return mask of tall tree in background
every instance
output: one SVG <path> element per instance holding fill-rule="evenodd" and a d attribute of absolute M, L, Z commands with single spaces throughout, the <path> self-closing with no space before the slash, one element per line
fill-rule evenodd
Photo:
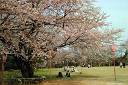
<path fill-rule="evenodd" d="M 119 60 L 120 63 L 121 61 L 124 65 L 127 64 L 128 64 L 128 40 L 126 41 L 122 44 L 121 43 L 121 47 L 119 49 L 121 50 L 121 54 Z"/>

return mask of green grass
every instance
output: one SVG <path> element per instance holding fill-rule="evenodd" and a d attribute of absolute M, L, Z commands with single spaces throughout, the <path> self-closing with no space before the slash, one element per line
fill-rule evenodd
<path fill-rule="evenodd" d="M 19 70 L 13 70 L 9 71 L 4 71 L 4 78 L 10 79 L 11 78 L 21 77 L 22 76 Z"/>
<path fill-rule="evenodd" d="M 87 67 L 83 68 L 79 67 L 77 68 L 78 70 L 78 72 L 72 72 L 71 74 L 71 78 L 63 78 L 62 80 L 95 80 L 101 81 L 114 82 L 124 83 L 128 84 L 128 68 L 126 67 L 127 68 L 122 68 L 122 69 L 118 67 L 116 67 L 116 76 L 117 80 L 115 82 L 114 77 L 114 74 L 113 67 L 100 67 L 86 68 Z M 64 73 L 63 68 L 53 68 L 49 69 L 45 68 L 43 69 L 39 69 L 35 71 L 35 75 L 42 76 L 47 76 L 45 77 L 49 80 L 57 80 L 59 79 L 57 77 L 56 77 L 59 71 L 60 71 L 64 74 L 62 75 L 65 75 L 65 71 Z M 5 72 L 4 74 L 4 77 L 7 78 L 21 76 L 20 72 L 18 71 L 13 71 L 9 72 Z M 58 80 L 60 80 L 62 79 L 60 79 Z"/>
<path fill-rule="evenodd" d="M 119 82 L 126 83 L 128 84 L 128 68 L 122 68 L 122 69 L 118 67 L 116 67 L 116 81 L 115 81 L 114 72 L 114 71 L 113 67 L 94 67 L 92 68 L 78 68 L 79 72 L 72 72 L 71 74 L 71 78 L 69 79 L 74 80 L 86 80 L 84 79 L 89 80 L 96 80 L 109 81 L 113 82 L 113 81 L 115 82 Z M 44 76 L 43 75 L 47 77 L 47 78 L 51 80 L 51 79 L 55 80 L 57 79 L 56 77 L 59 71 L 61 71 L 65 76 L 65 73 L 61 67 L 61 69 L 55 68 L 51 68 L 53 69 L 39 69 L 36 73 L 36 75 L 40 75 Z"/>
<path fill-rule="evenodd" d="M 95 67 L 93 68 L 88 68 L 90 69 L 86 68 L 82 68 L 82 74 L 81 75 L 77 74 L 74 74 L 75 77 L 76 75 L 76 78 L 80 79 L 81 78 L 98 80 L 109 81 L 115 81 L 114 72 L 113 67 Z M 123 82 L 128 83 L 128 68 L 122 68 L 122 69 L 118 67 L 116 67 L 116 82 Z M 80 77 L 77 77 L 78 75 Z"/>

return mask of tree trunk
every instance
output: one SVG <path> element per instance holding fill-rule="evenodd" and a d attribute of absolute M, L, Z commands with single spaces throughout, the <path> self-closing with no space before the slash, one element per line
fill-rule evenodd
<path fill-rule="evenodd" d="M 34 77 L 34 70 L 32 66 L 32 63 L 28 61 L 24 60 L 20 57 L 15 57 L 16 63 L 18 67 L 21 71 L 22 77 L 26 78 L 30 78 Z"/>
<path fill-rule="evenodd" d="M 4 69 L 3 65 L 4 65 L 2 61 L 2 58 L 0 58 L 0 85 L 3 85 L 3 72 L 4 70 L 3 67 Z"/>

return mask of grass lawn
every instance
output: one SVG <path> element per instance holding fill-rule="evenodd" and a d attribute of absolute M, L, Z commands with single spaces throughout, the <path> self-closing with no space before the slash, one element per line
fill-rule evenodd
<path fill-rule="evenodd" d="M 53 68 L 49 69 L 45 68 L 43 69 L 39 69 L 35 71 L 35 74 L 41 76 L 46 76 L 46 79 L 51 80 L 74 80 L 79 81 L 86 80 L 91 81 L 89 80 L 98 81 L 112 82 L 121 83 L 126 83 L 124 84 L 128 85 L 128 67 L 124 68 L 122 68 L 116 67 L 116 76 L 117 80 L 115 82 L 114 77 L 113 67 L 95 67 L 91 68 L 81 67 L 83 68 L 79 67 L 77 68 L 78 70 L 78 72 L 72 72 L 71 74 L 71 78 L 66 78 L 60 79 L 56 78 L 57 75 L 60 70 L 63 74 L 64 75 L 65 75 L 65 71 L 64 73 L 63 68 Z M 19 72 L 20 71 L 12 71 L 10 72 L 5 72 L 4 74 L 5 78 L 15 77 L 17 76 L 21 76 Z"/>
<path fill-rule="evenodd" d="M 122 68 L 116 67 L 116 81 L 115 80 L 114 74 L 113 67 L 98 67 L 88 68 L 84 67 L 82 68 L 80 67 L 76 68 L 80 71 L 76 72 L 72 72 L 71 74 L 71 78 L 69 79 L 74 80 L 86 80 L 84 79 L 89 80 L 100 80 L 104 81 L 118 82 L 127 83 L 128 85 L 128 68 L 126 67 L 127 68 Z M 47 78 L 51 80 L 52 79 L 56 80 L 57 79 L 56 77 L 59 71 L 60 71 L 64 74 L 62 75 L 65 75 L 65 71 L 64 73 L 63 68 L 53 68 L 51 69 L 38 69 L 38 71 L 36 71 L 36 75 L 43 75 L 47 77 Z M 64 79 L 66 79 L 65 77 Z"/>

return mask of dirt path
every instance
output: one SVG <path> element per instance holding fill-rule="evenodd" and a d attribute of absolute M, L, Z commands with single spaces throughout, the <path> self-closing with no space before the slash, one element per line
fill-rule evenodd
<path fill-rule="evenodd" d="M 82 81 L 75 80 L 77 81 L 73 80 L 58 80 L 54 81 L 48 81 L 44 82 L 41 84 L 39 85 L 126 85 L 122 83 L 115 83 L 102 81 L 92 80 L 80 80 Z"/>

